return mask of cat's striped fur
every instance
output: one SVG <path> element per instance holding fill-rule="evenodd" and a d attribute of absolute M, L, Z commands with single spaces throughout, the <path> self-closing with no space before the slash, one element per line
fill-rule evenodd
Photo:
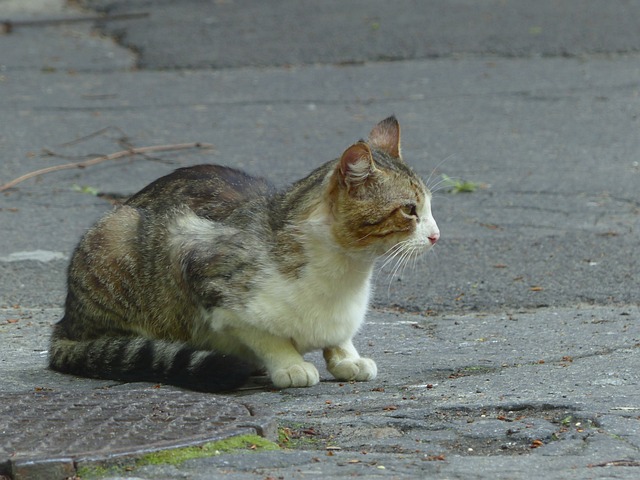
<path fill-rule="evenodd" d="M 155 181 L 99 221 L 84 236 L 73 254 L 68 273 L 68 292 L 63 319 L 55 325 L 50 348 L 50 367 L 59 371 L 88 377 L 165 382 L 197 390 L 222 391 L 239 387 L 255 367 L 265 367 L 276 387 L 309 386 L 319 382 L 318 370 L 301 356 L 306 352 L 322 348 L 329 371 L 340 380 L 370 380 L 377 375 L 376 363 L 359 355 L 351 340 L 363 321 L 369 300 L 371 274 L 375 259 L 387 253 L 417 254 L 430 248 L 440 236 L 431 212 L 429 191 L 400 157 L 400 127 L 393 116 L 375 126 L 366 142 L 362 140 L 348 148 L 339 159 L 328 162 L 285 190 L 276 191 L 265 181 L 228 167 L 204 165 L 180 169 Z"/>

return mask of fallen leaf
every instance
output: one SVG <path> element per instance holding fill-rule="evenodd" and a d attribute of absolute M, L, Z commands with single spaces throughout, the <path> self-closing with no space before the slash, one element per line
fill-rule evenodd
<path fill-rule="evenodd" d="M 441 454 L 437 455 L 430 455 L 425 457 L 425 460 L 430 461 L 444 461 L 446 458 L 444 454 Z"/>
<path fill-rule="evenodd" d="M 500 230 L 502 229 L 499 225 L 486 223 L 479 223 L 480 226 L 493 230 Z"/>

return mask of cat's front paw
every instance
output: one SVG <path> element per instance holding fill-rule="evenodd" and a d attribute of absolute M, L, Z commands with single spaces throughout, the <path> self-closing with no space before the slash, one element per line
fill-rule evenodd
<path fill-rule="evenodd" d="M 289 367 L 276 370 L 271 374 L 271 378 L 274 385 L 278 388 L 303 387 L 313 386 L 319 382 L 319 375 L 318 371 L 314 365 L 308 362 L 303 362 Z"/>
<path fill-rule="evenodd" d="M 377 375 L 377 367 L 375 362 L 368 358 L 359 358 L 355 359 L 345 359 L 328 366 L 329 371 L 336 379 L 349 381 L 353 380 L 358 381 L 367 381 L 375 379 Z"/>

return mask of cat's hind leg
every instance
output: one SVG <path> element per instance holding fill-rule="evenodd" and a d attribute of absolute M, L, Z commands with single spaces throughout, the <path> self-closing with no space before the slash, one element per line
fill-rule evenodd
<path fill-rule="evenodd" d="M 361 358 L 350 339 L 337 347 L 328 347 L 323 349 L 323 355 L 329 372 L 338 380 L 346 380 L 367 381 L 375 379 L 377 375 L 377 367 L 375 362 L 368 358 Z"/>

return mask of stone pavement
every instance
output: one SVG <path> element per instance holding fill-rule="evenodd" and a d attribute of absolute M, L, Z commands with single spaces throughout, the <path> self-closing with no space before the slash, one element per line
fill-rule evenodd
<path fill-rule="evenodd" d="M 62 397 L 82 405 L 87 395 L 150 398 L 153 405 L 166 405 L 179 393 L 195 405 L 222 405 L 255 416 L 253 430 L 279 442 L 281 450 L 235 451 L 174 465 L 167 463 L 105 473 L 101 477 L 156 478 L 335 478 L 356 476 L 402 478 L 638 478 L 640 474 L 640 340 L 638 282 L 640 151 L 640 28 L 640 2 L 566 1 L 559 11 L 556 2 L 398 2 L 397 15 L 383 2 L 326 3 L 254 2 L 155 2 L 90 1 L 84 4 L 120 15 L 140 13 L 149 15 L 117 21 L 33 24 L 28 21 L 96 15 L 56 0 L 0 1 L 0 19 L 12 19 L 10 32 L 0 35 L 0 184 L 36 169 L 136 147 L 203 141 L 215 146 L 108 161 L 90 168 L 40 175 L 0 194 L 0 394 L 6 405 L 14 397 L 16 408 L 34 397 L 51 401 L 28 418 L 37 419 Z M 124 385 L 61 376 L 45 369 L 48 329 L 61 316 L 66 262 L 80 234 L 115 201 L 174 168 L 206 161 L 236 166 L 283 183 L 297 179 L 367 133 L 374 123 L 394 112 L 402 124 L 404 158 L 434 187 L 446 175 L 478 183 L 478 190 L 468 194 L 435 193 L 434 213 L 443 237 L 433 255 L 399 273 L 386 268 L 378 272 L 373 308 L 357 342 L 363 353 L 376 359 L 380 373 L 375 382 L 355 384 L 332 382 L 324 369 L 320 386 L 274 392 L 262 379 L 236 395 L 204 397 L 146 384 Z M 76 424 L 80 416 L 58 424 L 79 440 L 60 446 L 75 469 L 84 440 L 110 428 Z M 0 474 L 8 475 L 17 440 L 10 406 L 0 418 Z M 114 421 L 113 431 L 137 430 L 155 418 L 142 410 Z M 21 437 L 47 444 L 42 420 L 29 438 L 29 419 Z M 226 426 L 211 419 L 211 439 Z M 149 445 L 160 438 L 149 429 Z M 196 432 L 185 427 L 185 439 Z"/>

